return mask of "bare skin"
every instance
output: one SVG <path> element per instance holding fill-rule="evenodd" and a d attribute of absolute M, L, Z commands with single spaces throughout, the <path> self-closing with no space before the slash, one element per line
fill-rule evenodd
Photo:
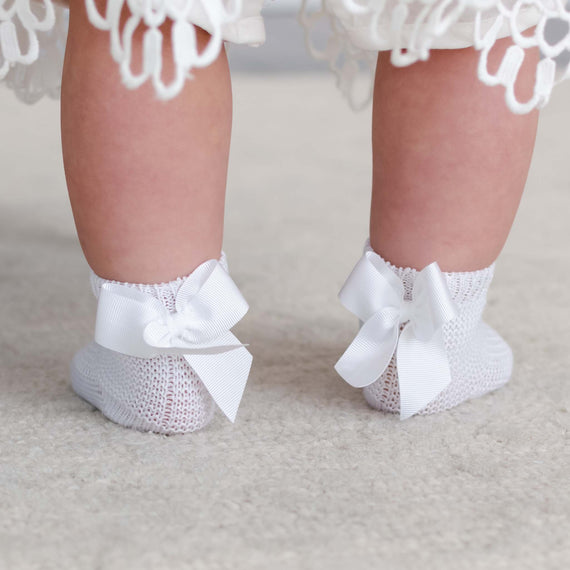
<path fill-rule="evenodd" d="M 203 261 L 221 256 L 225 194 L 232 116 L 231 82 L 225 52 L 211 66 L 195 71 L 195 77 L 177 97 L 167 102 L 158 101 L 149 82 L 132 92 L 121 84 L 116 63 L 110 59 L 108 34 L 95 29 L 88 21 L 82 0 L 71 2 L 70 27 L 63 74 L 61 123 L 64 163 L 71 204 L 81 245 L 91 268 L 102 278 L 139 283 L 158 283 L 188 274 Z M 210 38 L 206 32 L 198 30 L 199 43 L 203 46 Z M 169 33 L 165 33 L 165 50 L 170 50 Z M 140 34 L 136 39 L 139 49 L 142 39 Z M 166 73 L 171 72 L 166 61 Z"/>
<path fill-rule="evenodd" d="M 222 242 L 224 205 L 231 126 L 231 81 L 224 51 L 214 64 L 198 72 L 178 97 L 168 102 L 157 101 L 149 83 L 131 92 L 121 85 L 116 67 L 109 54 L 107 34 L 94 29 L 87 19 L 82 0 L 71 5 L 71 17 L 62 88 L 62 140 L 69 193 L 81 245 L 92 269 L 103 278 L 142 283 L 164 282 L 189 273 L 204 260 L 219 256 Z M 476 78 L 477 51 L 469 48 L 457 50 L 433 50 L 428 61 L 397 69 L 389 61 L 389 52 L 380 52 L 374 99 L 373 132 L 374 169 L 370 232 L 373 249 L 396 265 L 420 268 L 437 259 L 443 271 L 468 271 L 485 267 L 497 258 L 510 231 L 527 177 L 536 134 L 538 111 L 518 117 L 505 106 L 502 89 L 485 86 Z M 523 97 L 529 94 L 533 80 L 532 71 L 539 53 L 535 52 L 522 69 L 516 92 Z M 500 40 L 490 59 L 492 69 L 511 40 Z M 210 39 L 206 32 L 198 30 L 201 45 Z"/>
<path fill-rule="evenodd" d="M 443 271 L 469 271 L 487 267 L 497 258 L 505 243 L 516 213 L 527 177 L 534 146 L 538 119 L 538 110 L 526 115 L 515 115 L 505 105 L 503 87 L 490 87 L 481 83 L 476 75 L 478 52 L 471 48 L 452 50 L 433 50 L 427 62 L 418 62 L 408 67 L 398 68 L 389 63 L 389 52 L 379 53 L 374 98 L 373 125 L 373 189 L 370 226 L 371 244 L 375 251 L 394 264 L 421 269 L 436 260 Z M 534 70 L 539 54 L 536 50 L 526 60 L 520 72 L 515 91 L 519 100 L 526 100 L 532 93 Z M 494 71 L 511 39 L 499 40 L 491 53 L 490 70 Z"/>

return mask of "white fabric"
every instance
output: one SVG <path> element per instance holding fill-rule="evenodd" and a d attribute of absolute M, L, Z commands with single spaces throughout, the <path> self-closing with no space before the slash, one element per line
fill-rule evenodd
<path fill-rule="evenodd" d="M 457 311 L 438 265 L 434 262 L 418 273 L 412 292 L 412 300 L 405 300 L 404 286 L 379 255 L 369 249 L 363 255 L 348 278 L 339 295 L 342 304 L 359 318 L 362 323 L 359 333 L 335 366 L 338 373 L 352 386 L 365 387 L 376 381 L 388 366 L 393 356 L 397 355 L 399 378 L 400 402 L 400 418 L 405 420 L 420 411 L 451 383 L 451 375 L 442 335 L 442 326 L 457 316 Z"/>
<path fill-rule="evenodd" d="M 179 289 L 175 298 L 175 309 L 172 313 L 151 295 L 123 285 L 103 283 L 99 299 L 95 331 L 95 341 L 101 346 L 124 354 L 141 358 L 150 358 L 163 354 L 181 354 L 201 380 L 225 415 L 234 422 L 251 366 L 252 356 L 229 330 L 245 315 L 249 307 L 233 281 L 217 260 L 210 260 L 197 267 Z"/>
<path fill-rule="evenodd" d="M 193 70 L 211 64 L 218 56 L 224 40 L 256 46 L 265 42 L 265 29 L 260 13 L 263 0 L 107 0 L 104 13 L 99 13 L 94 0 L 85 0 L 89 20 L 94 26 L 109 33 L 110 51 L 119 68 L 122 81 L 127 88 L 135 89 L 147 81 L 151 81 L 158 98 L 169 99 L 179 94 Z M 57 3 L 52 0 L 0 0 L 0 78 L 25 102 L 34 102 L 44 95 L 59 97 L 68 22 L 68 9 L 63 2 Z M 135 71 L 133 37 L 134 31 L 145 28 L 141 71 Z M 199 52 L 196 45 L 195 24 L 205 29 L 212 35 L 208 45 Z M 162 78 L 163 58 L 172 58 L 174 65 L 174 77 L 167 82 Z M 167 53 L 163 46 L 167 41 L 160 27 L 167 21 L 173 22 L 171 34 L 172 53 Z M 127 13 L 126 21 L 121 21 L 121 16 Z"/>
<path fill-rule="evenodd" d="M 402 358 L 400 350 L 395 352 L 376 381 L 365 386 L 363 391 L 366 399 L 371 406 L 380 410 L 400 414 L 402 418 L 410 417 L 411 413 L 425 414 L 438 412 L 455 406 L 468 399 L 480 396 L 505 384 L 511 376 L 513 363 L 512 351 L 499 334 L 481 319 L 488 289 L 494 273 L 494 264 L 486 268 L 471 272 L 442 273 L 449 296 L 457 312 L 454 317 L 450 309 L 449 300 L 444 294 L 443 313 L 445 317 L 435 321 L 441 323 L 441 340 L 451 379 L 440 377 L 440 386 L 447 384 L 435 395 L 436 388 L 432 389 L 433 398 L 419 407 L 408 402 L 412 401 L 419 405 L 423 391 L 429 392 L 429 387 L 437 385 L 431 373 L 434 369 L 430 352 L 417 350 L 418 345 L 412 345 Z M 398 280 L 402 289 L 391 284 L 390 289 L 398 290 L 398 296 L 403 289 L 403 302 L 413 303 L 418 291 L 417 280 L 423 280 L 422 272 L 409 268 L 397 268 L 375 253 L 367 243 L 364 258 L 372 258 L 383 272 L 383 279 L 394 283 L 384 272 L 387 268 Z M 359 279 L 350 287 L 356 286 L 352 293 L 356 296 L 359 290 L 368 307 L 378 310 L 385 305 L 387 289 L 366 288 L 367 281 Z M 400 312 L 398 343 L 399 347 L 410 331 L 409 323 L 417 314 Z M 416 384 L 406 383 L 411 368 L 418 374 Z M 375 358 L 377 353 L 371 343 L 369 358 Z M 422 381 L 427 382 L 428 388 L 421 387 Z M 423 319 L 430 314 L 426 310 Z M 427 306 L 438 307 L 437 303 Z M 432 294 L 431 299 L 439 298 Z"/>
<path fill-rule="evenodd" d="M 166 283 L 150 285 L 108 281 L 91 272 L 91 281 L 94 292 L 99 301 L 96 330 L 97 342 L 92 342 L 76 354 L 71 365 L 72 385 L 77 393 L 103 412 L 110 419 L 127 427 L 161 433 L 184 433 L 204 427 L 212 418 L 215 400 L 233 422 L 251 364 L 251 356 L 228 330 L 245 312 L 247 306 L 228 273 L 224 255 L 219 263 L 213 260 L 202 265 L 189 276 Z M 195 350 L 194 340 L 198 337 L 214 339 L 209 344 L 219 341 L 221 348 Z M 142 336 L 145 328 L 147 340 L 162 347 L 152 350 Z M 139 304 L 123 305 L 125 298 L 138 299 Z M 147 310 L 147 318 L 140 319 L 140 309 Z M 197 309 L 201 317 L 193 318 L 192 312 Z M 168 344 L 182 345 L 177 349 L 168 348 Z M 213 330 L 222 332 L 223 341 Z M 224 349 L 233 342 L 230 352 Z M 139 353 L 140 357 L 124 353 Z"/>
<path fill-rule="evenodd" d="M 547 105 L 553 86 L 570 76 L 570 60 L 557 70 L 554 60 L 570 47 L 570 27 L 553 43 L 548 42 L 546 32 L 549 23 L 556 18 L 570 25 L 570 14 L 561 0 L 321 0 L 304 0 L 299 16 L 310 52 L 315 58 L 325 60 L 337 75 L 340 89 L 355 108 L 365 105 L 371 97 L 377 50 L 390 50 L 393 65 L 404 66 L 428 58 L 431 49 L 452 49 L 473 46 L 480 51 L 478 77 L 486 85 L 504 85 L 506 105 L 515 113 L 525 113 Z M 111 54 L 119 66 L 123 84 L 134 89 L 147 81 L 151 82 L 159 99 L 168 99 L 178 95 L 194 69 L 209 65 L 218 55 L 224 40 L 254 46 L 265 42 L 265 30 L 261 14 L 262 0 L 108 0 L 104 14 L 98 13 L 93 0 L 85 0 L 92 25 L 109 33 Z M 49 0 L 0 0 L 0 77 L 22 100 L 31 102 L 46 94 L 57 97 L 67 31 L 67 10 Z M 539 46 L 544 56 L 537 65 L 534 92 L 528 101 L 517 100 L 514 87 L 526 50 Z M 507 36 L 512 37 L 514 44 L 505 54 L 497 72 L 490 74 L 487 64 L 488 55 L 497 40 Z M 133 69 L 133 32 L 140 27 L 145 28 L 141 72 Z M 201 54 L 196 50 L 195 25 L 205 28 L 212 36 L 207 48 Z M 312 30 L 324 24 L 331 29 L 326 46 L 318 48 L 312 42 Z M 160 27 L 167 20 L 172 21 L 172 54 L 166 54 L 163 45 L 167 42 Z M 175 71 L 172 79 L 166 82 L 161 75 L 164 57 L 173 57 Z M 358 71 L 368 72 L 367 88 L 359 90 Z M 121 27 L 120 14 L 127 13 L 127 21 Z M 521 32 L 537 26 L 530 36 Z"/>
<path fill-rule="evenodd" d="M 474 46 L 479 52 L 478 78 L 487 85 L 501 85 L 505 87 L 505 102 L 514 113 L 523 114 L 545 106 L 555 85 L 570 76 L 570 61 L 557 70 L 555 59 L 570 47 L 570 29 L 566 29 L 553 45 L 548 42 L 545 31 L 549 22 L 556 19 L 570 24 L 570 14 L 562 0 L 319 0 L 316 11 L 312 0 L 303 0 L 303 8 L 299 18 L 305 27 L 307 46 L 314 57 L 326 61 L 337 76 L 339 87 L 355 108 L 366 105 L 371 97 L 376 60 L 375 51 L 390 50 L 392 65 L 405 66 L 428 59 L 430 49 L 454 49 Z M 526 102 L 516 98 L 515 89 L 518 73 L 527 50 L 538 46 L 544 57 L 536 66 L 534 93 Z M 497 71 L 490 74 L 487 64 L 488 55 L 498 39 L 511 36 L 514 43 L 506 52 Z M 326 26 L 330 28 L 329 39 L 324 47 L 313 46 L 311 31 L 319 26 Z M 356 79 L 359 71 L 366 71 L 368 75 L 368 88 L 359 90 Z M 532 26 L 537 26 L 532 33 L 522 34 Z"/>

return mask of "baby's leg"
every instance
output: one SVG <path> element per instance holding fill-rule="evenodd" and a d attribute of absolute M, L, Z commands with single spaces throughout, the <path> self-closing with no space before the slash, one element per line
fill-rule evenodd
<path fill-rule="evenodd" d="M 515 116 L 505 105 L 503 87 L 488 87 L 477 79 L 478 52 L 471 48 L 454 50 L 432 50 L 428 61 L 401 68 L 391 65 L 388 51 L 379 55 L 374 97 L 373 132 L 373 190 L 370 229 L 371 246 L 394 264 L 420 269 L 436 259 L 443 271 L 465 271 L 484 268 L 496 259 L 507 238 L 525 185 L 534 145 L 539 111 Z M 538 50 L 528 50 L 517 84 L 517 96 L 531 96 L 534 82 L 534 70 L 539 57 Z M 490 55 L 490 67 L 499 61 L 511 39 L 499 40 Z"/>
<path fill-rule="evenodd" d="M 109 35 L 95 29 L 87 20 L 83 0 L 76 0 L 72 5 L 62 89 L 62 132 L 64 164 L 72 207 L 82 248 L 93 272 L 91 278 L 95 295 L 100 296 L 102 285 L 110 280 L 119 281 L 157 299 L 172 313 L 178 292 L 189 274 L 204 261 L 221 258 L 224 204 L 231 124 L 231 84 L 225 52 L 211 66 L 198 70 L 179 96 L 167 102 L 159 101 L 148 82 L 132 92 L 121 85 L 117 68 L 109 53 Z M 76 354 L 71 365 L 72 384 L 77 393 L 101 410 L 107 417 L 124 426 L 163 433 L 183 433 L 204 427 L 213 415 L 214 403 L 205 387 L 183 356 L 171 354 L 142 358 L 110 350 L 92 342 Z M 198 29 L 198 41 L 202 49 L 209 39 L 208 34 Z M 164 25 L 165 53 L 173 47 L 169 44 L 170 33 Z M 142 33 L 133 40 L 134 49 L 141 52 Z M 249 369 L 246 356 L 238 366 Z"/>
<path fill-rule="evenodd" d="M 71 7 L 70 27 L 63 75 L 62 98 L 62 138 L 65 169 L 71 202 L 81 244 L 89 265 L 102 278 L 139 283 L 157 283 L 188 274 L 203 261 L 221 256 L 224 203 L 231 125 L 231 84 L 225 52 L 213 64 L 197 71 L 180 95 L 167 102 L 158 101 L 149 82 L 132 91 L 121 85 L 117 68 L 110 55 L 108 34 L 95 29 L 87 19 L 83 0 L 75 0 Z M 199 44 L 203 47 L 210 36 L 198 29 Z M 169 33 L 164 33 L 164 52 L 171 50 Z M 133 41 L 136 49 L 141 50 L 142 34 Z"/>
<path fill-rule="evenodd" d="M 481 319 L 494 269 L 494 262 L 503 247 L 513 221 L 527 177 L 537 129 L 538 112 L 515 116 L 506 106 L 502 87 L 492 88 L 481 83 L 476 76 L 478 53 L 471 48 L 456 50 L 432 50 L 428 61 L 401 68 L 391 66 L 387 52 L 380 53 L 375 89 L 373 123 L 374 172 L 370 232 L 372 249 L 393 264 L 392 268 L 403 281 L 409 299 L 417 271 L 436 260 L 446 277 L 451 294 L 459 309 L 459 316 L 443 326 L 443 336 L 451 372 L 452 383 L 419 413 L 440 411 L 499 387 L 509 380 L 512 370 L 512 352 L 502 338 Z M 393 412 L 401 410 L 396 356 L 379 380 L 364 390 L 365 397 L 373 407 Z M 519 96 L 530 97 L 534 79 L 533 73 L 539 54 L 533 51 L 521 70 L 517 87 Z M 492 54 L 496 64 L 511 40 L 499 40 Z"/>

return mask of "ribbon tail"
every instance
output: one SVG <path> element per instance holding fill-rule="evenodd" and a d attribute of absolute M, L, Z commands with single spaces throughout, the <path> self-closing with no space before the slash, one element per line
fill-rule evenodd
<path fill-rule="evenodd" d="M 371 384 L 379 378 L 388 365 L 395 351 L 398 340 L 398 328 L 390 317 L 390 311 L 386 310 L 376 314 L 363 324 L 355 338 L 335 365 L 335 370 L 347 383 L 356 388 L 362 388 Z"/>
<path fill-rule="evenodd" d="M 419 340 L 414 333 L 413 328 L 408 324 L 401 333 L 397 351 L 397 364 L 400 393 L 400 419 L 404 420 L 416 414 L 437 397 L 451 383 L 451 375 L 448 360 L 443 341 L 442 330 L 440 329 L 427 341 Z"/>
<path fill-rule="evenodd" d="M 228 418 L 231 422 L 235 422 L 236 415 L 245 389 L 252 362 L 252 356 L 248 351 L 230 331 L 217 339 L 221 345 L 239 345 L 238 347 L 223 353 L 213 354 L 184 354 L 185 359 L 198 376 L 219 408 Z"/>

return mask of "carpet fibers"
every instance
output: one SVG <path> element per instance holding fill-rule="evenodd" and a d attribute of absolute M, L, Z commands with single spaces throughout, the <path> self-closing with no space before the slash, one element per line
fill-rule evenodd
<path fill-rule="evenodd" d="M 368 409 L 359 391 L 347 386 L 332 367 L 357 330 L 357 322 L 336 300 L 338 290 L 358 257 L 367 234 L 371 155 L 369 137 L 370 111 L 354 115 L 339 96 L 329 75 L 235 76 L 235 118 L 225 242 L 232 274 L 252 308 L 235 332 L 254 354 L 254 368 L 234 427 L 219 414 L 207 429 L 190 435 L 169 437 L 135 432 L 114 425 L 70 391 L 68 360 L 92 335 L 95 306 L 66 195 L 59 141 L 57 103 L 45 101 L 31 108 L 18 104 L 6 90 L 0 91 L 0 242 L 2 314 L 0 353 L 0 568 L 10 569 L 344 569 L 567 569 L 570 559 L 569 410 L 570 331 L 568 325 L 570 263 L 568 223 L 570 208 L 568 145 L 570 84 L 560 87 L 542 114 L 531 172 L 517 221 L 498 263 L 485 318 L 513 345 L 515 374 L 505 389 L 440 415 L 400 420 Z"/>

